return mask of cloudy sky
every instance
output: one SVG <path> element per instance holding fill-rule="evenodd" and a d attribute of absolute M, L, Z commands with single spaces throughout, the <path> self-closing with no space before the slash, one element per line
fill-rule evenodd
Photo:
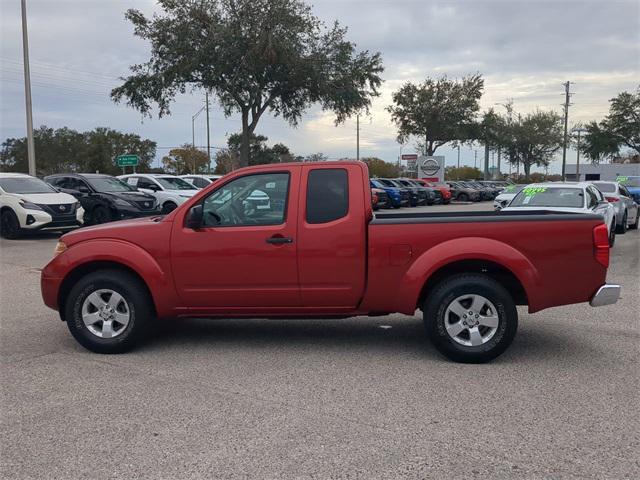
<path fill-rule="evenodd" d="M 479 71 L 485 76 L 485 91 L 482 101 L 483 110 L 512 97 L 517 111 L 523 113 L 539 108 L 561 111 L 564 81 L 571 80 L 573 92 L 570 123 L 602 118 L 608 112 L 608 100 L 622 90 L 632 91 L 640 82 L 640 1 L 470 1 L 445 2 L 388 0 L 318 0 L 313 3 L 315 13 L 328 23 L 336 19 L 349 28 L 349 37 L 361 49 L 382 52 L 385 68 L 382 95 L 375 100 L 370 116 L 361 119 L 361 156 L 376 156 L 395 162 L 400 151 L 386 107 L 390 103 L 391 93 L 407 81 L 419 82 L 428 76 L 458 77 Z M 137 133 L 158 143 L 160 156 L 170 148 L 191 141 L 191 116 L 203 105 L 203 94 L 178 97 L 170 117 L 148 119 L 123 105 L 114 105 L 109 98 L 110 89 L 119 84 L 118 77 L 127 74 L 128 66 L 148 60 L 148 44 L 133 36 L 131 25 L 124 20 L 124 11 L 132 6 L 148 14 L 158 9 L 153 0 L 27 0 L 28 6 L 34 125 L 67 126 L 81 131 L 103 126 Z M 25 126 L 20 9 L 20 0 L 0 0 L 0 139 L 25 135 Z M 322 152 L 332 158 L 355 157 L 355 118 L 336 128 L 331 114 L 312 107 L 296 129 L 277 118 L 263 117 L 257 131 L 269 137 L 270 143 L 283 142 L 299 155 Z M 238 117 L 225 118 L 217 104 L 213 104 L 211 118 L 212 146 L 225 146 L 226 135 L 239 131 Z M 204 115 L 195 120 L 196 145 L 206 145 Z M 474 150 L 462 149 L 462 162 L 473 166 Z M 441 149 L 449 164 L 454 164 L 456 155 L 448 148 Z M 412 142 L 404 147 L 403 154 L 414 151 Z"/>

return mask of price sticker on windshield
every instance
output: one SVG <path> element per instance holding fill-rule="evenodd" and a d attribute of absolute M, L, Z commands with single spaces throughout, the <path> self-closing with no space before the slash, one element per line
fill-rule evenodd
<path fill-rule="evenodd" d="M 528 188 L 523 189 L 524 195 L 528 197 L 534 196 L 540 193 L 546 192 L 547 188 L 545 187 L 526 187 Z"/>
<path fill-rule="evenodd" d="M 617 182 L 623 184 L 627 182 L 628 181 L 628 177 L 626 176 L 618 176 L 616 179 Z"/>

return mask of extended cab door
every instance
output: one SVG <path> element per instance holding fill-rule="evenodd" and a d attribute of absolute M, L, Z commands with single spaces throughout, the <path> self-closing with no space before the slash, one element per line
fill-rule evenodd
<path fill-rule="evenodd" d="M 200 201 L 203 207 L 202 228 L 194 229 L 184 226 L 184 215 L 177 215 L 173 229 L 171 246 L 173 274 L 176 287 L 185 306 L 235 311 L 269 307 L 296 307 L 300 305 L 298 278 L 297 249 L 300 241 L 297 237 L 298 193 L 301 166 L 290 166 L 282 169 L 231 176 Z"/>
<path fill-rule="evenodd" d="M 300 192 L 301 203 L 303 207 L 298 228 L 298 245 L 299 273 L 302 302 L 305 307 L 338 307 L 353 308 L 357 306 L 364 292 L 366 271 L 366 233 L 367 225 L 365 201 L 370 201 L 363 190 L 369 182 L 365 169 L 358 165 L 334 165 L 304 166 Z"/>

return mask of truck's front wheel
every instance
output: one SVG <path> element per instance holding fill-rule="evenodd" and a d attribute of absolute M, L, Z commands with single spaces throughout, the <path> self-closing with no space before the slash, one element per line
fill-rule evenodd
<path fill-rule="evenodd" d="M 517 330 L 518 319 L 516 306 L 509 292 L 499 283 L 486 275 L 474 274 L 462 274 L 447 278 L 437 285 L 428 295 L 424 304 L 424 320 L 431 341 L 438 350 L 449 359 L 459 362 L 470 363 L 481 363 L 489 361 L 503 353 L 511 343 Z"/>
<path fill-rule="evenodd" d="M 71 290 L 65 304 L 67 325 L 74 338 L 87 349 L 97 353 L 120 353 L 132 348 L 143 332 L 145 325 L 152 315 L 152 304 L 146 289 L 137 278 L 130 274 L 116 270 L 100 270 L 87 275 L 79 280 Z"/>

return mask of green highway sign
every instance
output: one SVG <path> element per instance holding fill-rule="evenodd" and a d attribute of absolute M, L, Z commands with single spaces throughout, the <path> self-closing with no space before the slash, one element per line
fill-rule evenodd
<path fill-rule="evenodd" d="M 132 166 L 137 166 L 139 163 L 139 156 L 137 155 L 132 155 L 126 154 L 128 155 L 121 155 L 117 157 L 117 163 L 119 167 Z"/>

